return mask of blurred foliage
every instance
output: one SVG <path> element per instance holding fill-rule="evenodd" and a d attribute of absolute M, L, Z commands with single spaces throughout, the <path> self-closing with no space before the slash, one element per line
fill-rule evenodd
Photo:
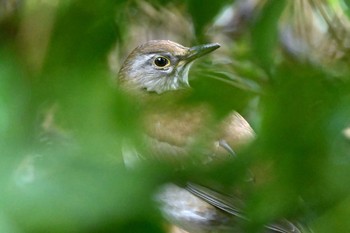
<path fill-rule="evenodd" d="M 0 231 L 9 233 L 34 232 L 165 232 L 164 224 L 152 199 L 152 194 L 159 184 L 169 180 L 183 181 L 188 178 L 222 184 L 227 190 L 231 185 L 243 186 L 247 193 L 247 216 L 255 221 L 247 224 L 247 232 L 254 232 L 267 222 L 285 216 L 311 226 L 315 232 L 350 232 L 350 225 L 347 220 L 350 210 L 350 183 L 349 127 L 350 76 L 349 65 L 349 1 L 298 0 L 293 3 L 286 1 L 228 1 L 195 0 L 179 1 L 150 1 L 112 0 L 94 1 L 72 0 L 62 1 L 0 0 L 0 168 Z M 169 164 L 146 163 L 134 172 L 124 169 L 121 152 L 122 138 L 127 137 L 138 143 L 140 139 L 135 104 L 116 89 L 114 85 L 117 67 L 130 50 L 143 40 L 156 39 L 172 39 L 189 46 L 195 42 L 219 41 L 223 47 L 210 57 L 204 58 L 191 70 L 191 81 L 194 91 L 187 101 L 211 103 L 220 118 L 235 108 L 244 115 L 257 131 L 257 140 L 234 161 L 205 168 L 190 164 L 182 171 L 174 172 Z M 248 187 L 238 179 L 246 173 L 249 167 L 263 180 L 254 187 Z M 304 18 L 289 14 L 294 6 L 304 13 Z M 315 27 L 311 30 L 303 28 L 305 20 Z M 174 19 L 188 23 L 181 29 Z M 319 21 L 309 16 L 311 11 L 317 13 Z M 149 34 L 145 35 L 139 29 L 144 27 Z"/>

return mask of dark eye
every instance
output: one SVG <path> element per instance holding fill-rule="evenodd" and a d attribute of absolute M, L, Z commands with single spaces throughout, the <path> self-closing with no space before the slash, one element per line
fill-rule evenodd
<path fill-rule="evenodd" d="M 170 64 L 170 63 L 169 59 L 165 58 L 166 57 L 158 56 L 160 57 L 156 57 L 154 61 L 154 64 L 158 67 L 165 67 Z"/>

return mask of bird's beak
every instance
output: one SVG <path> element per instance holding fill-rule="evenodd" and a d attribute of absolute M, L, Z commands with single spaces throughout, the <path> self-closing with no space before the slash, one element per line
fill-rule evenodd
<path fill-rule="evenodd" d="M 207 44 L 191 47 L 189 50 L 189 52 L 185 59 L 183 59 L 187 62 L 185 63 L 189 63 L 196 59 L 205 55 L 219 48 L 221 46 L 217 43 L 210 43 L 212 44 Z"/>
<path fill-rule="evenodd" d="M 213 43 L 211 44 L 207 44 L 196 46 L 189 48 L 188 53 L 183 57 L 181 62 L 179 64 L 179 74 L 181 86 L 188 87 L 190 86 L 188 80 L 188 73 L 191 66 L 194 60 L 207 54 L 219 48 L 221 46 L 217 43 Z"/>

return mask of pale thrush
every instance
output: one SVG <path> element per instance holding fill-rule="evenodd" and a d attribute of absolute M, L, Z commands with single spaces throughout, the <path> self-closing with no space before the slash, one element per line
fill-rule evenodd
<path fill-rule="evenodd" d="M 193 150 L 203 156 L 203 163 L 234 154 L 239 147 L 246 144 L 254 138 L 254 132 L 246 120 L 236 112 L 232 111 L 223 121 L 217 125 L 211 109 L 207 104 L 185 104 L 181 100 L 189 88 L 188 73 L 194 60 L 219 48 L 221 46 L 215 43 L 202 45 L 189 48 L 168 40 L 153 40 L 141 45 L 132 51 L 123 64 L 118 75 L 118 83 L 121 90 L 131 97 L 135 97 L 144 108 L 140 118 L 147 145 L 151 155 L 159 159 L 176 160 L 193 154 Z M 243 205 L 240 200 L 221 194 L 210 189 L 196 184 L 188 183 L 186 187 L 180 187 L 174 184 L 165 185 L 157 195 L 157 199 L 161 204 L 163 215 L 172 223 L 187 231 L 194 233 L 201 232 L 242 232 L 236 220 L 246 219 L 241 209 Z M 287 221 L 283 221 L 283 224 L 273 224 L 265 226 L 266 232 L 300 232 L 297 227 Z M 133 153 L 129 150 L 123 153 L 128 164 L 130 160 L 130 154 L 137 157 L 137 152 Z M 199 144 L 201 149 L 197 150 Z"/>

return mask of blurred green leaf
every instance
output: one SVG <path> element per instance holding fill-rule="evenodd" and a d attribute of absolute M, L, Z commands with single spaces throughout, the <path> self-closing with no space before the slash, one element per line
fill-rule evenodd
<path fill-rule="evenodd" d="M 350 8 L 350 1 L 348 0 L 343 0 L 343 2 L 348 6 L 346 7 Z"/>
<path fill-rule="evenodd" d="M 15 56 L 13 56 L 9 50 L 0 47 L 0 77 L 1 81 L 0 90 L 0 134 L 1 140 L 0 144 L 5 147 L 9 145 L 9 143 L 24 143 L 29 128 L 20 124 L 27 121 L 25 116 L 27 105 L 30 101 L 30 91 L 25 79 L 25 75 Z"/>
<path fill-rule="evenodd" d="M 187 0 L 188 9 L 190 14 L 192 17 L 196 33 L 196 34 L 200 36 L 199 38 L 198 38 L 200 42 L 205 42 L 201 40 L 205 39 L 200 37 L 204 34 L 205 27 L 209 25 L 209 23 L 213 21 L 213 20 L 223 8 L 225 6 L 233 2 L 230 0 L 213 1 L 207 0 Z"/>
<path fill-rule="evenodd" d="M 278 23 L 288 1 L 268 1 L 255 11 L 253 28 L 249 28 L 252 38 L 251 42 L 245 37 L 237 39 L 220 31 L 212 37 L 225 43 L 213 59 L 218 63 L 204 63 L 191 71 L 193 92 L 185 100 L 187 104 L 207 103 L 211 105 L 219 118 L 236 109 L 257 120 L 257 139 L 250 147 L 239 153 L 238 159 L 211 167 L 200 167 L 187 161 L 179 165 L 145 162 L 132 172 L 124 167 L 121 151 L 126 138 L 142 149 L 143 143 L 138 120 L 140 116 L 138 101 L 129 98 L 114 87 L 115 73 L 110 73 L 109 56 L 116 43 L 118 57 L 126 49 L 119 43 L 129 35 L 139 35 L 131 17 L 137 17 L 134 1 L 84 1 L 80 0 L 62 1 L 31 1 L 15 8 L 10 4 L 18 1 L 7 0 L 6 11 L 0 18 L 0 149 L 0 184 L 2 188 L 0 195 L 0 232 L 164 232 L 164 223 L 153 201 L 153 195 L 159 184 L 170 181 L 181 183 L 191 180 L 221 186 L 228 192 L 237 187 L 246 192 L 248 221 L 247 231 L 259 230 L 266 223 L 284 217 L 313 223 L 315 232 L 346 232 L 349 227 L 346 218 L 349 212 L 349 164 L 350 139 L 343 131 L 350 125 L 348 104 L 350 100 L 349 71 L 341 58 L 343 51 L 331 45 L 330 63 L 307 62 L 276 53 L 281 47 L 278 35 Z M 156 18 L 158 10 L 171 5 L 193 20 L 197 41 L 205 41 L 207 27 L 230 1 L 160 1 L 154 0 L 150 14 Z M 250 185 L 245 179 L 247 174 L 251 175 L 249 168 L 257 172 L 256 185 Z M 147 35 L 126 41 L 125 47 L 135 41 L 148 39 Z M 343 11 L 348 11 L 348 1 L 343 1 Z M 329 5 L 325 2 L 322 6 L 328 9 Z"/>
<path fill-rule="evenodd" d="M 253 27 L 252 32 L 252 46 L 254 53 L 254 58 L 258 60 L 264 68 L 268 70 L 268 68 L 271 64 L 275 55 L 274 50 L 276 47 L 278 33 L 277 32 L 279 19 L 282 13 L 285 8 L 287 1 L 283 0 L 273 0 L 267 2 L 258 16 L 256 22 Z"/>
<path fill-rule="evenodd" d="M 139 177 L 127 172 L 120 164 L 108 165 L 104 159 L 92 156 L 87 153 L 79 155 L 73 154 L 66 150 L 56 150 L 58 151 L 32 157 L 30 161 L 24 161 L 18 167 L 14 167 L 14 176 L 7 176 L 9 182 L 3 184 L 4 190 L 1 195 L 3 202 L 2 207 L 8 217 L 17 219 L 16 225 L 28 232 L 72 232 L 84 232 L 88 231 L 97 232 L 105 227 L 104 224 L 111 224 L 116 221 L 125 222 L 138 217 L 142 219 L 153 218 L 148 210 L 152 210 L 151 200 L 147 195 L 140 199 L 139 194 L 145 195 L 152 190 L 149 182 L 144 182 Z M 32 179 L 23 176 L 32 165 L 33 167 Z"/>
<path fill-rule="evenodd" d="M 347 216 L 350 214 L 349 197 L 347 197 L 347 198 L 334 204 L 334 208 L 333 208 L 327 213 L 323 215 L 316 221 L 315 232 L 325 233 L 328 232 L 346 232 L 350 230 L 350 225 L 346 219 L 346 215 Z"/>
<path fill-rule="evenodd" d="M 102 63 L 105 59 L 108 51 L 116 41 L 117 35 L 117 26 L 114 19 L 115 17 L 117 6 L 122 4 L 106 0 L 97 2 L 89 1 L 82 1 L 76 0 L 69 4 L 60 6 L 57 13 L 55 27 L 53 32 L 48 61 L 48 66 L 60 66 L 65 65 L 64 69 L 70 69 L 85 65 L 89 65 L 93 62 Z"/>

